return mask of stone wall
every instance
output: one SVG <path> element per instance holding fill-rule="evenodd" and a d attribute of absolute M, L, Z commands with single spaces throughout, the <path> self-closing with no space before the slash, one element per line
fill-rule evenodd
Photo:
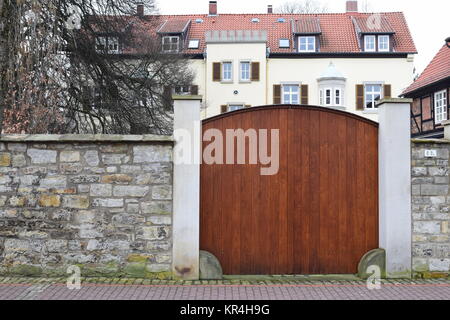
<path fill-rule="evenodd" d="M 449 229 L 450 219 L 449 169 L 450 141 L 440 140 L 413 140 L 412 147 L 412 203 L 413 225 L 413 272 L 425 276 L 447 276 L 450 272 L 450 233 Z M 436 150 L 437 157 L 425 157 L 425 150 Z"/>
<path fill-rule="evenodd" d="M 168 137 L 148 136 L 3 136 L 0 145 L 0 274 L 42 275 L 50 276 L 65 275 L 68 265 L 79 265 L 82 269 L 82 275 L 170 278 L 172 251 L 171 231 L 172 217 L 172 151 L 173 143 Z"/>

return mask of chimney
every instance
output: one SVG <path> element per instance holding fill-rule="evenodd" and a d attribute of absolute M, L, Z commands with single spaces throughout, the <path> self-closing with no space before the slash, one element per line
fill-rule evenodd
<path fill-rule="evenodd" d="M 273 6 L 272 5 L 268 5 L 268 14 L 272 14 L 273 12 Z"/>
<path fill-rule="evenodd" d="M 209 4 L 209 15 L 212 16 L 216 16 L 217 14 L 217 1 L 210 1 Z"/>
<path fill-rule="evenodd" d="M 137 3 L 137 16 L 140 17 L 144 17 L 144 5 L 143 3 L 139 3 L 138 5 Z"/>
<path fill-rule="evenodd" d="M 347 13 L 351 13 L 358 12 L 358 1 L 352 0 L 348 0 L 346 3 L 346 11 Z"/>

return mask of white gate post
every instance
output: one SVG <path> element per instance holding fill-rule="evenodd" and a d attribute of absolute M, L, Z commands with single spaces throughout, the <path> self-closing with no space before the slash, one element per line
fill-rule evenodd
<path fill-rule="evenodd" d="M 175 278 L 187 280 L 199 280 L 199 228 L 200 218 L 199 214 L 200 204 L 200 162 L 201 146 L 200 142 L 201 126 L 200 120 L 201 103 L 202 97 L 198 96 L 174 96 L 174 136 L 175 140 L 174 157 L 174 177 L 173 212 L 173 252 L 172 271 Z"/>
<path fill-rule="evenodd" d="M 386 277 L 391 278 L 410 278 L 412 267 L 411 198 L 411 124 L 410 116 L 412 99 L 384 99 L 378 103 L 379 113 L 379 235 L 380 247 L 386 250 Z"/>

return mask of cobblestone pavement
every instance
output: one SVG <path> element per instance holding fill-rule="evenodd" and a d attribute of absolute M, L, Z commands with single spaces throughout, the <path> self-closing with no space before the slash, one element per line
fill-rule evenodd
<path fill-rule="evenodd" d="M 169 281 L 134 279 L 110 279 L 104 278 L 82 279 L 81 290 L 68 290 L 64 279 L 0 278 L 0 300 L 210 300 L 337 300 L 450 300 L 450 279 L 432 280 L 407 280 L 383 281 L 380 290 L 369 290 L 364 281 L 309 281 L 289 279 L 256 281 L 238 280 L 208 281 Z"/>

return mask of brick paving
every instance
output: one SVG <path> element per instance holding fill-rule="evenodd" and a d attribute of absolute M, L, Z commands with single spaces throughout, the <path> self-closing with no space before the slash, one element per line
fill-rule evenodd
<path fill-rule="evenodd" d="M 411 280 L 383 281 L 380 290 L 369 290 L 364 281 L 321 281 L 275 280 L 253 281 L 241 280 L 207 281 L 169 281 L 134 279 L 108 279 L 104 278 L 88 279 L 83 279 L 80 290 L 68 290 L 64 279 L 0 278 L 0 300 L 450 300 L 450 279 L 430 280 Z"/>

